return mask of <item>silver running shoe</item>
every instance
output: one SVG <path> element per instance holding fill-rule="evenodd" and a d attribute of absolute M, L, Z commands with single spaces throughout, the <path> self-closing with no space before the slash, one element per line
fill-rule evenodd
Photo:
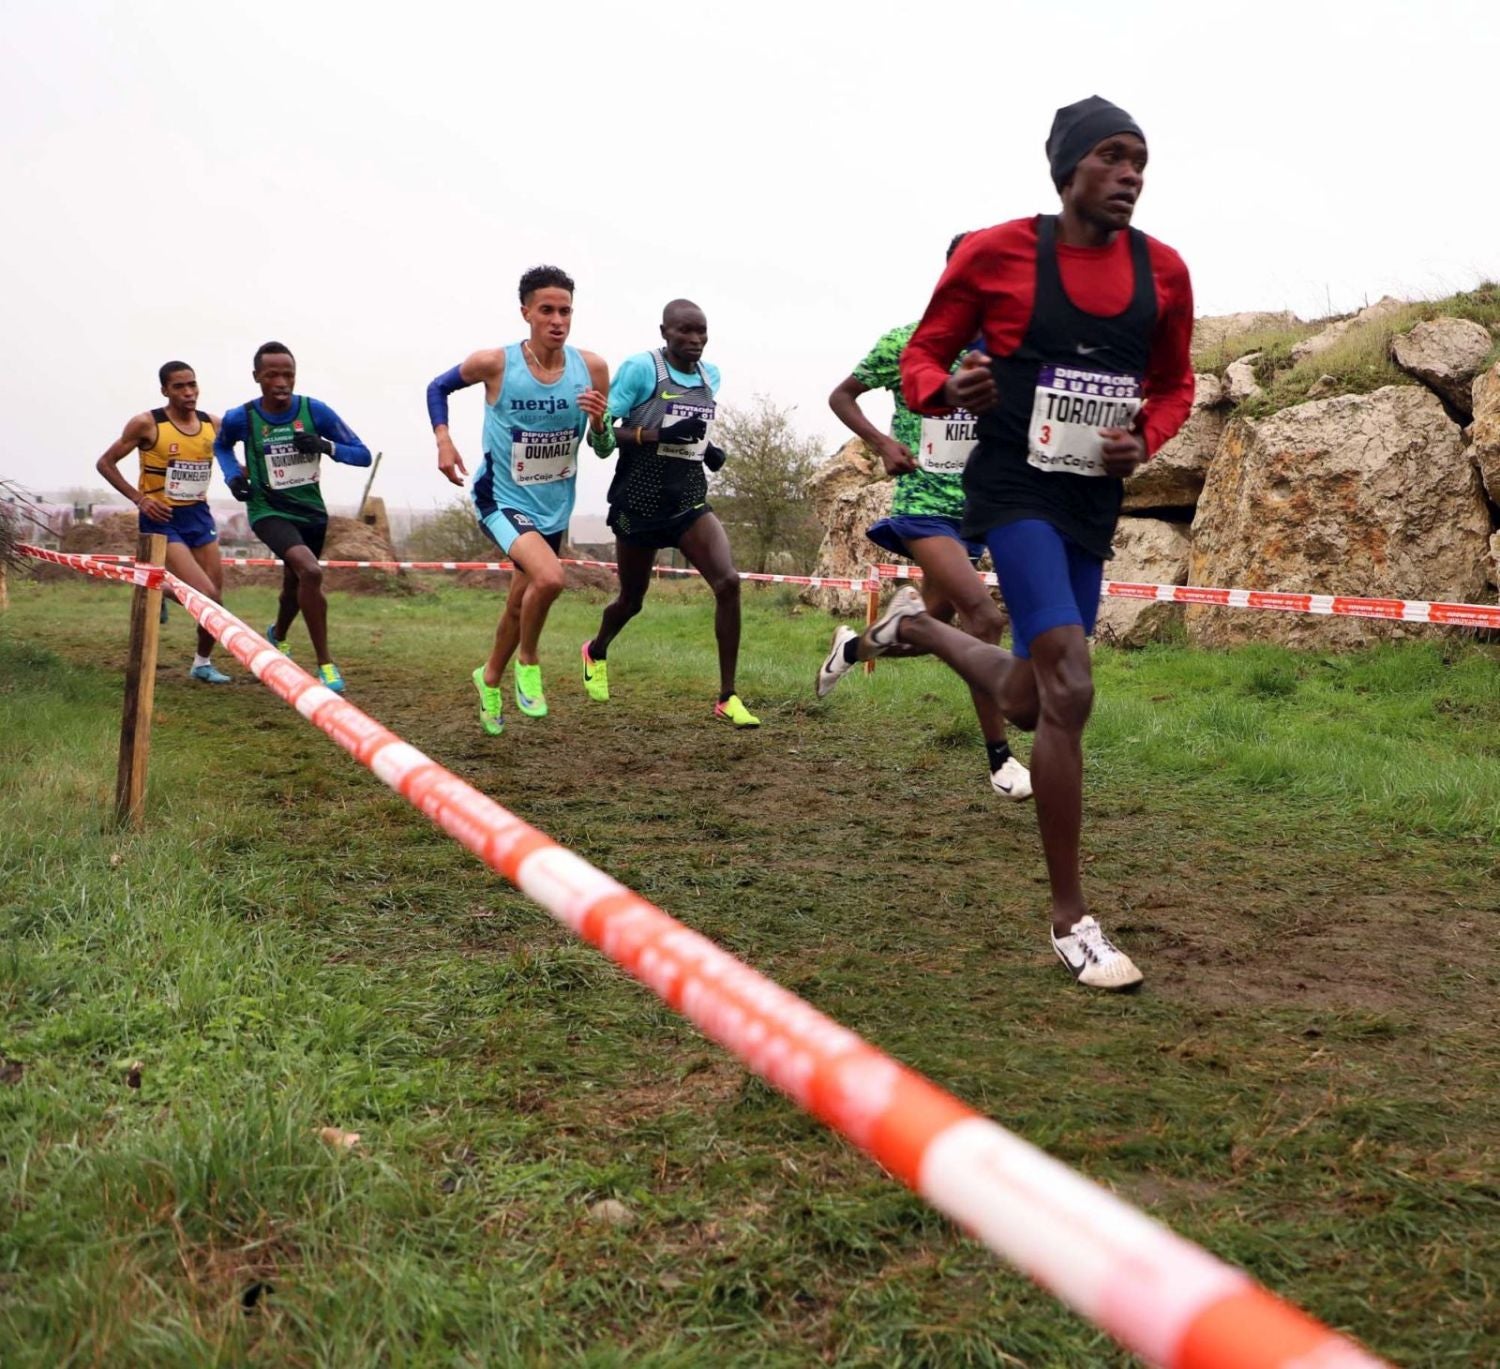
<path fill-rule="evenodd" d="M 816 680 L 816 695 L 821 698 L 828 695 L 853 665 L 845 658 L 845 646 L 849 642 L 857 639 L 858 634 L 845 625 L 840 625 L 835 631 L 830 652 L 820 667 Z"/>
<path fill-rule="evenodd" d="M 925 608 L 920 592 L 908 584 L 898 590 L 892 598 L 883 615 L 866 630 L 864 637 L 870 648 L 872 655 L 879 656 L 898 644 L 899 625 L 902 619 L 922 613 Z"/>
<path fill-rule="evenodd" d="M 1112 944 L 1092 916 L 1087 915 L 1074 924 L 1067 935 L 1059 937 L 1054 930 L 1051 935 L 1052 947 L 1079 984 L 1114 991 L 1133 989 L 1143 981 L 1144 975 L 1125 954 Z"/>

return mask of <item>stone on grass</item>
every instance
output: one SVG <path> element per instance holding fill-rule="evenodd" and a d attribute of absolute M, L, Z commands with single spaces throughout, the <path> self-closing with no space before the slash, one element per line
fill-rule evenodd
<path fill-rule="evenodd" d="M 1186 583 L 1190 546 L 1188 525 L 1161 520 L 1126 516 L 1119 520 L 1114 541 L 1115 555 L 1105 564 L 1106 579 L 1136 583 L 1180 585 Z M 1104 597 L 1101 602 L 1096 631 L 1097 641 L 1125 647 L 1140 647 L 1167 637 L 1172 626 L 1182 621 L 1183 606 L 1121 597 Z"/>
<path fill-rule="evenodd" d="M 1409 332 L 1391 338 L 1391 357 L 1399 367 L 1419 380 L 1465 415 L 1472 412 L 1474 380 L 1493 344 L 1488 329 L 1474 321 L 1447 317 L 1416 324 Z"/>

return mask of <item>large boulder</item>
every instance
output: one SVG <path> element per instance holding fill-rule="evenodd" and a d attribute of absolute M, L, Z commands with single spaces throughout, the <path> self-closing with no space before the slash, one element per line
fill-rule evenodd
<path fill-rule="evenodd" d="M 813 571 L 813 575 L 846 578 L 864 578 L 873 563 L 892 561 L 892 555 L 868 540 L 864 533 L 869 525 L 889 514 L 894 482 L 883 478 L 879 482 L 843 490 L 832 503 L 824 518 L 825 536 Z M 803 600 L 842 617 L 847 617 L 863 609 L 865 597 L 861 590 L 809 589 L 803 593 Z"/>
<path fill-rule="evenodd" d="M 807 485 L 807 493 L 812 502 L 815 515 L 824 526 L 828 526 L 833 508 L 842 494 L 885 478 L 882 464 L 877 456 L 859 438 L 853 438 L 816 470 Z"/>
<path fill-rule="evenodd" d="M 1107 579 L 1133 583 L 1185 585 L 1189 566 L 1190 536 L 1187 525 L 1149 518 L 1125 517 L 1119 520 L 1114 541 L 1114 555 L 1106 565 Z M 1174 625 L 1183 621 L 1183 606 L 1140 599 L 1107 596 L 1101 600 L 1095 639 L 1118 646 L 1139 647 L 1163 639 Z"/>
<path fill-rule="evenodd" d="M 1390 296 L 1385 296 L 1373 304 L 1365 307 L 1351 318 L 1336 322 L 1298 343 L 1291 350 L 1291 358 L 1295 364 L 1325 352 L 1354 330 L 1397 313 L 1408 306 L 1405 302 Z"/>
<path fill-rule="evenodd" d="M 1470 450 L 1489 498 L 1495 505 L 1500 505 L 1500 363 L 1479 374 L 1471 386 L 1471 410 L 1474 417 L 1470 431 L 1472 442 Z"/>
<path fill-rule="evenodd" d="M 1473 601 L 1485 591 L 1490 520 L 1473 463 L 1438 398 L 1421 387 L 1388 386 L 1368 394 L 1339 396 L 1291 407 L 1261 421 L 1231 420 L 1207 479 L 1192 527 L 1191 584 L 1403 598 Z M 1194 606 L 1186 614 L 1190 640 L 1206 647 L 1257 639 L 1297 645 L 1358 646 L 1377 639 L 1430 634 L 1434 628 L 1395 622 Z"/>
<path fill-rule="evenodd" d="M 1471 413 L 1473 382 L 1493 344 L 1489 330 L 1475 321 L 1449 317 L 1419 323 L 1408 332 L 1394 336 L 1391 342 L 1391 356 L 1397 365 L 1429 387 L 1465 415 Z"/>
<path fill-rule="evenodd" d="M 1195 391 L 1192 409 L 1182 429 L 1125 483 L 1124 508 L 1126 512 L 1151 508 L 1189 508 L 1195 505 L 1201 492 L 1208 467 L 1220 440 L 1226 420 L 1222 382 L 1213 374 L 1200 374 L 1195 377 Z"/>

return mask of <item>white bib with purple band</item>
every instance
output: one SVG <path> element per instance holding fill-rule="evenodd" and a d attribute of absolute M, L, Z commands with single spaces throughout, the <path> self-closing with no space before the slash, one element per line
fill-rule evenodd
<path fill-rule="evenodd" d="M 977 418 L 967 410 L 958 409 L 943 417 L 926 417 L 922 418 L 918 460 L 921 468 L 936 474 L 961 475 L 978 440 Z"/>
<path fill-rule="evenodd" d="M 571 478 L 574 473 L 581 436 L 576 429 L 533 431 L 512 427 L 511 472 L 514 482 L 519 486 L 551 483 Z"/>
<path fill-rule="evenodd" d="M 1139 378 L 1063 366 L 1042 366 L 1037 381 L 1028 436 L 1028 464 L 1044 472 L 1096 476 L 1107 475 L 1103 462 L 1101 428 L 1131 429 L 1142 404 Z"/>

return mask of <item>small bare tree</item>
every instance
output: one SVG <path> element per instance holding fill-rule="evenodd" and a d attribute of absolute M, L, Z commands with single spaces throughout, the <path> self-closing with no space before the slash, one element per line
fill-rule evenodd
<path fill-rule="evenodd" d="M 404 542 L 404 554 L 414 560 L 443 560 L 486 561 L 502 559 L 499 549 L 478 525 L 473 507 L 467 498 L 460 497 L 413 527 Z"/>
<path fill-rule="evenodd" d="M 779 408 L 766 396 L 758 395 L 747 410 L 722 405 L 718 411 L 715 442 L 726 451 L 726 463 L 713 479 L 712 499 L 721 516 L 742 569 L 765 573 L 775 560 L 803 572 L 811 566 L 823 535 L 806 498 L 807 485 L 822 454 L 817 440 L 800 436 L 792 424 L 792 410 Z"/>

